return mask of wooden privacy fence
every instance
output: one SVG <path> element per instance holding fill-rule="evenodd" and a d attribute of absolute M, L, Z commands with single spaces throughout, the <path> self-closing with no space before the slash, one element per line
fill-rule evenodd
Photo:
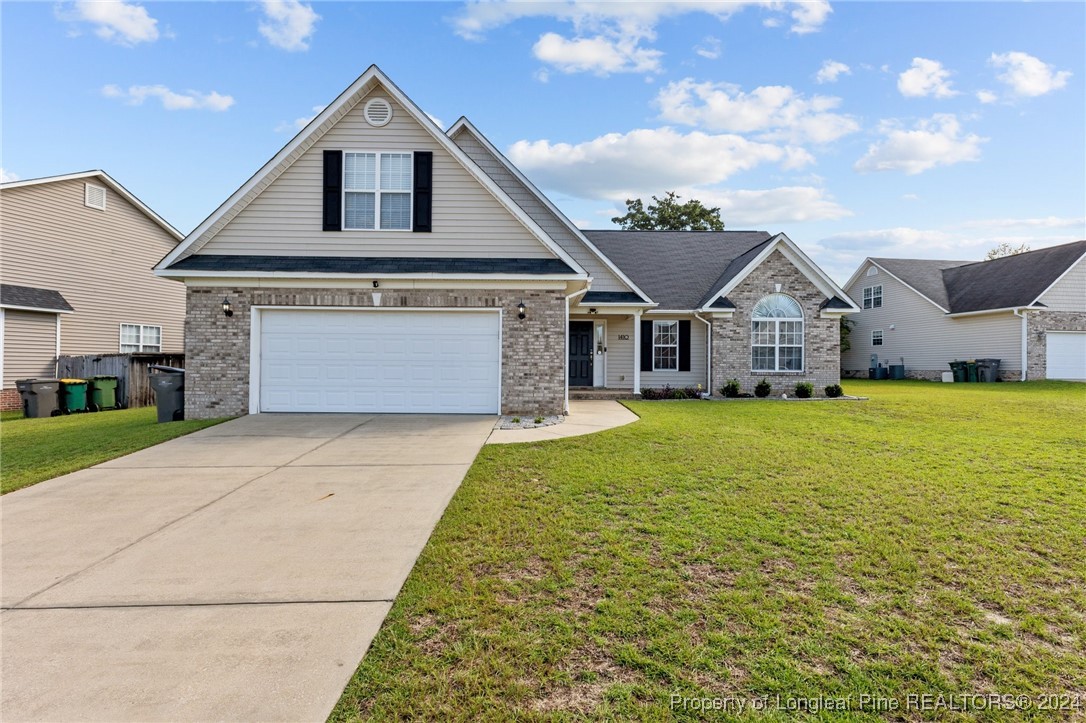
<path fill-rule="evenodd" d="M 87 378 L 98 375 L 111 375 L 119 378 L 118 392 L 121 405 L 128 407 L 138 407 L 149 406 L 156 404 L 155 395 L 149 383 L 150 365 L 159 365 L 184 368 L 185 357 L 183 353 L 132 353 L 128 354 L 112 354 L 69 356 L 59 356 L 57 370 L 59 378 Z"/>

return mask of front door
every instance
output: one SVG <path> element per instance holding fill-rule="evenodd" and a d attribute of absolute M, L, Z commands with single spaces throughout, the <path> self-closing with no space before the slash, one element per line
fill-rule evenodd
<path fill-rule="evenodd" d="M 569 386 L 593 386 L 594 333 L 593 323 L 589 321 L 571 321 L 569 325 Z"/>

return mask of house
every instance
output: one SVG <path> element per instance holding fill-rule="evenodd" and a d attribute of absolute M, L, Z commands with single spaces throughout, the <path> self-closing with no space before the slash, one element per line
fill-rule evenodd
<path fill-rule="evenodd" d="M 0 362 L 2 382 L 1 408 L 12 409 L 22 405 L 14 383 L 18 378 L 55 377 L 58 356 L 149 351 L 182 351 L 185 293 L 183 285 L 155 276 L 152 270 L 159 258 L 175 248 L 183 235 L 102 170 L 83 172 L 0 184 L 0 228 L 3 262 L 0 272 Z"/>
<path fill-rule="evenodd" d="M 465 118 L 444 132 L 373 65 L 162 260 L 155 273 L 184 281 L 188 293 L 186 415 L 194 418 L 273 411 L 348 412 L 559 413 L 566 409 L 570 387 L 606 387 L 637 393 L 645 386 L 696 385 L 715 388 L 734 376 L 749 390 L 764 376 L 788 392 L 801 380 L 819 387 L 839 381 L 839 316 L 859 309 L 786 235 L 760 232 L 684 233 L 623 233 L 579 230 Z"/>
<path fill-rule="evenodd" d="M 864 306 L 854 319 L 850 350 L 842 355 L 843 374 L 867 376 L 872 354 L 877 354 L 881 362 L 897 364 L 903 357 L 907 376 L 924 379 L 939 379 L 950 361 L 983 358 L 1000 358 L 1001 378 L 1011 380 L 1061 379 L 1086 380 L 1086 241 L 1080 241 L 983 262 L 874 258 L 866 258 L 845 286 L 850 295 Z"/>

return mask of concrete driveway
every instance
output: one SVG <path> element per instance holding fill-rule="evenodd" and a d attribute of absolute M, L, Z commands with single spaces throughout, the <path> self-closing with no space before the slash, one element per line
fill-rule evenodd
<path fill-rule="evenodd" d="M 263 415 L 242 418 L 85 470 L 6 495 L 2 502 L 2 609 L 0 616 L 3 721 L 324 720 L 357 666 L 434 527 L 493 426 L 493 417 L 410 415 Z"/>

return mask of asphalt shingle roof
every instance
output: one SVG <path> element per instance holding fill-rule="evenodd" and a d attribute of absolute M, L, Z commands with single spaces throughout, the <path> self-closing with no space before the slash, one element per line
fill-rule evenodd
<path fill-rule="evenodd" d="M 44 311 L 75 311 L 59 292 L 54 290 L 5 284 L 0 284 L 0 303 L 4 306 L 21 307 L 35 309 L 40 309 Z"/>
<path fill-rule="evenodd" d="M 198 254 L 176 261 L 168 268 L 183 270 L 226 271 L 301 272 L 321 273 L 376 274 L 410 273 L 563 275 L 575 273 L 566 263 L 558 259 L 500 258 L 343 257 L 222 255 Z"/>
<path fill-rule="evenodd" d="M 990 309 L 998 309 L 1030 305 L 1077 260 L 1086 254 L 1086 240 L 943 270 L 944 283 L 948 291 L 951 314 Z"/>
<path fill-rule="evenodd" d="M 583 230 L 584 234 L 663 310 L 687 310 L 699 308 L 744 267 L 772 237 L 765 231 L 649 231 Z"/>

